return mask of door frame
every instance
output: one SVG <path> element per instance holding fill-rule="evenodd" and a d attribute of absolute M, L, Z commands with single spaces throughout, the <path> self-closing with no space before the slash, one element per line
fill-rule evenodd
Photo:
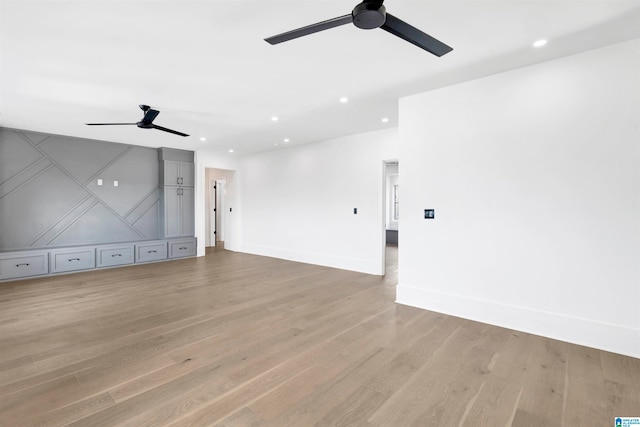
<path fill-rule="evenodd" d="M 381 223 L 382 231 L 382 275 L 386 275 L 386 245 L 387 241 L 386 237 L 387 223 L 387 219 L 390 214 L 387 201 L 389 195 L 387 190 L 388 170 L 389 165 L 398 165 L 398 177 L 399 175 L 399 163 L 398 159 L 389 159 L 383 161 L 382 164 L 383 171 L 382 176 L 382 225 Z M 398 249 L 399 247 L 399 238 L 398 240 Z"/>
<path fill-rule="evenodd" d="M 209 198 L 210 202 L 213 206 L 210 206 L 210 213 L 209 211 L 210 218 L 209 225 L 210 223 L 209 232 L 209 239 L 210 247 L 215 247 L 217 243 L 217 185 L 217 181 L 213 180 L 211 185 Z"/>
<path fill-rule="evenodd" d="M 215 195 L 216 198 L 214 204 L 216 210 L 215 221 L 215 228 L 216 232 L 214 236 L 216 238 L 215 242 L 216 246 L 218 241 L 224 241 L 226 238 L 226 211 L 225 207 L 226 203 L 226 179 L 217 179 L 214 181 Z"/>

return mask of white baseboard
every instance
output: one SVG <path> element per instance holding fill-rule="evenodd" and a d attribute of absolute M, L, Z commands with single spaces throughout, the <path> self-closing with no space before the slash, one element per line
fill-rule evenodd
<path fill-rule="evenodd" d="M 294 261 L 359 272 L 375 275 L 382 275 L 382 259 L 375 261 L 359 258 L 355 258 L 341 257 L 327 254 L 304 252 L 274 247 L 247 245 L 242 245 L 241 252 L 257 255 L 265 256 Z"/>
<path fill-rule="evenodd" d="M 556 313 L 543 312 L 528 308 L 502 304 L 497 302 L 472 298 L 398 284 L 396 302 L 402 304 L 463 318 L 542 336 L 638 358 L 640 358 L 640 330 Z M 612 319 L 615 319 L 615 310 L 612 310 Z"/>

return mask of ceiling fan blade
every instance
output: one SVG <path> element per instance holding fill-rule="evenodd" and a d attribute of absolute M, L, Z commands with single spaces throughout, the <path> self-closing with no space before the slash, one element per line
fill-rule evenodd
<path fill-rule="evenodd" d="M 425 33 L 390 14 L 387 13 L 385 22 L 380 28 L 413 44 L 439 57 L 453 50 L 451 47 Z"/>
<path fill-rule="evenodd" d="M 189 136 L 190 135 L 181 132 L 166 128 L 154 124 L 151 126 L 155 129 L 156 129 L 174 134 L 185 137 Z"/>
<path fill-rule="evenodd" d="M 137 125 L 137 123 L 86 123 L 84 124 L 94 126 L 99 125 Z"/>
<path fill-rule="evenodd" d="M 264 39 L 269 43 L 273 45 L 318 32 L 353 22 L 353 16 L 350 14 L 313 24 L 300 28 L 277 35 Z"/>
<path fill-rule="evenodd" d="M 145 113 L 144 118 L 143 116 L 142 122 L 145 124 L 151 124 L 156 117 L 157 117 L 160 112 L 157 110 L 152 109 L 148 109 Z"/>

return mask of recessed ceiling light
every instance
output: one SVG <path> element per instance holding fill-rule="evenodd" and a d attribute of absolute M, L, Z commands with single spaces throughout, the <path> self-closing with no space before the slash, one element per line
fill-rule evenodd
<path fill-rule="evenodd" d="M 547 44 L 547 40 L 543 39 L 540 39 L 533 43 L 533 47 L 537 47 L 536 48 L 544 46 Z"/>
<path fill-rule="evenodd" d="M 206 139 L 205 137 L 201 137 L 200 140 L 201 141 L 203 142 L 207 140 Z"/>
<path fill-rule="evenodd" d="M 230 153 L 234 153 L 234 150 L 233 149 L 229 149 L 228 152 Z"/>
<path fill-rule="evenodd" d="M 278 117 L 277 116 L 273 116 L 272 115 L 271 120 L 275 122 L 278 121 Z"/>
<path fill-rule="evenodd" d="M 286 143 L 289 143 L 290 141 L 290 139 L 289 138 L 285 138 L 282 140 Z"/>
<path fill-rule="evenodd" d="M 385 117 L 380 120 L 384 123 L 386 123 L 390 120 L 386 117 Z"/>
<path fill-rule="evenodd" d="M 340 103 L 344 103 L 343 104 L 348 102 L 348 98 L 346 97 L 342 97 L 339 99 Z"/>

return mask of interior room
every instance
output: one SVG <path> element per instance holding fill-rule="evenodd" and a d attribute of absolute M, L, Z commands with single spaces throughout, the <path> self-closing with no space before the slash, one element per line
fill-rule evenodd
<path fill-rule="evenodd" d="M 627 425 L 640 414 L 640 0 L 539 1 L 274 1 L 96 1 L 0 0 L 0 419 L 8 425 L 274 425 L 436 426 L 443 425 L 572 426 Z"/>

